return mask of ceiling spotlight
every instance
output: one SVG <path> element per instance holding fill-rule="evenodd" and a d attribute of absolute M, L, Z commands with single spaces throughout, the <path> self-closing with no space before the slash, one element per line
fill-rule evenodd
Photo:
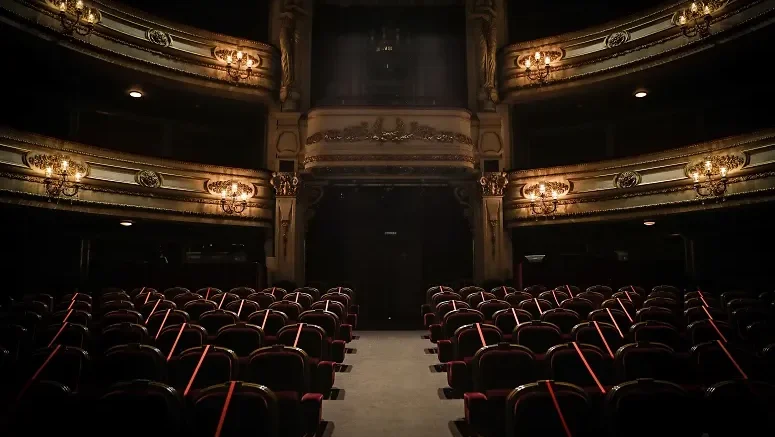
<path fill-rule="evenodd" d="M 120 220 L 120 225 L 127 227 L 131 226 L 133 225 L 133 221 L 129 220 L 122 220 L 121 222 Z"/>
<path fill-rule="evenodd" d="M 646 226 L 651 226 L 655 225 L 655 221 L 651 220 L 644 220 L 643 224 Z"/>
<path fill-rule="evenodd" d="M 637 98 L 643 98 L 647 96 L 648 95 L 648 91 L 644 89 L 639 89 L 635 91 L 633 95 Z"/>
<path fill-rule="evenodd" d="M 143 95 L 144 94 L 140 91 L 136 90 L 132 90 L 129 92 L 129 96 L 133 98 L 141 98 Z"/>

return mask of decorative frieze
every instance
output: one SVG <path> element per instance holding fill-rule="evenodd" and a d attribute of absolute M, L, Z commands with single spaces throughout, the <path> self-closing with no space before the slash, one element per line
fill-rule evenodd
<path fill-rule="evenodd" d="M 357 125 L 346 127 L 342 129 L 332 129 L 312 134 L 306 139 L 306 144 L 310 145 L 322 142 L 366 142 L 389 143 L 401 143 L 411 141 L 418 141 L 444 143 L 459 143 L 473 146 L 473 140 L 468 136 L 461 133 L 439 130 L 430 126 L 422 125 L 417 122 L 410 122 L 408 129 L 401 117 L 396 117 L 395 122 L 396 127 L 390 131 L 383 127 L 384 117 L 378 117 L 372 125 L 365 121 Z"/>

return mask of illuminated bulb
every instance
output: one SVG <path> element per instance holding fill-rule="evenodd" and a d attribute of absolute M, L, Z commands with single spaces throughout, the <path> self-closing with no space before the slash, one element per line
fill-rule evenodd
<path fill-rule="evenodd" d="M 246 63 L 247 68 L 251 68 L 253 65 L 253 61 L 252 59 L 248 59 Z"/>
<path fill-rule="evenodd" d="M 690 10 L 695 13 L 697 12 L 698 8 L 696 2 L 692 2 L 690 6 Z"/>
<path fill-rule="evenodd" d="M 229 64 L 231 64 L 233 60 L 232 55 L 227 55 L 226 58 L 226 62 Z"/>
<path fill-rule="evenodd" d="M 531 201 L 535 201 L 536 197 L 535 193 L 533 192 L 531 192 L 529 196 Z"/>
<path fill-rule="evenodd" d="M 246 201 L 248 197 L 248 194 L 246 193 L 242 193 L 241 198 L 244 201 Z"/>
<path fill-rule="evenodd" d="M 59 5 L 59 10 L 62 12 L 66 11 L 66 4 L 63 0 Z"/>
<path fill-rule="evenodd" d="M 238 186 L 236 183 L 233 183 L 231 186 L 231 191 L 233 194 L 237 194 Z"/>
<path fill-rule="evenodd" d="M 540 61 L 541 57 L 541 53 L 537 51 L 534 56 L 536 61 Z"/>
<path fill-rule="evenodd" d="M 699 174 L 698 172 L 694 172 L 692 175 L 692 176 L 694 180 L 694 182 L 699 182 Z"/>
<path fill-rule="evenodd" d="M 557 201 L 558 195 L 557 191 L 554 191 L 553 189 L 552 193 L 552 197 L 555 201 L 556 199 Z"/>
<path fill-rule="evenodd" d="M 709 15 L 711 12 L 710 7 L 707 5 L 705 5 L 703 10 L 704 14 Z"/>
<path fill-rule="evenodd" d="M 722 167 L 721 166 L 720 171 L 722 177 L 726 177 L 727 173 L 727 169 L 726 167 Z"/>
<path fill-rule="evenodd" d="M 67 160 L 63 160 L 61 163 L 62 170 L 67 170 L 69 165 L 69 162 Z"/>
<path fill-rule="evenodd" d="M 80 10 L 83 9 L 84 5 L 82 1 L 80 0 L 78 0 L 76 3 L 76 9 Z"/>
<path fill-rule="evenodd" d="M 237 51 L 236 56 L 237 54 L 237 59 L 240 60 L 243 58 L 243 52 L 241 51 Z"/>
<path fill-rule="evenodd" d="M 711 171 L 712 169 L 712 162 L 710 160 L 706 160 L 708 161 L 705 161 L 705 167 L 707 171 Z"/>
<path fill-rule="evenodd" d="M 539 187 L 539 191 L 541 194 L 545 193 L 546 188 L 545 185 L 546 184 L 540 184 Z"/>
<path fill-rule="evenodd" d="M 530 58 L 527 58 L 524 63 L 526 68 L 529 69 L 531 68 L 532 63 Z"/>
<path fill-rule="evenodd" d="M 545 65 L 549 65 L 551 60 L 549 56 L 546 56 L 544 60 L 545 61 Z"/>
<path fill-rule="evenodd" d="M 76 172 L 75 177 L 76 182 L 80 182 L 82 176 L 80 172 Z"/>
<path fill-rule="evenodd" d="M 226 197 L 226 190 L 222 190 L 221 195 L 221 196 L 224 200 Z"/>
<path fill-rule="evenodd" d="M 90 12 L 87 17 L 87 21 L 90 23 L 94 23 L 95 21 L 95 16 Z"/>
<path fill-rule="evenodd" d="M 51 176 L 53 172 L 53 169 L 50 165 L 48 168 L 47 166 L 45 173 L 46 171 L 46 176 L 49 177 Z"/>
<path fill-rule="evenodd" d="M 679 24 L 684 25 L 685 25 L 687 20 L 685 15 L 681 15 L 679 18 Z"/>

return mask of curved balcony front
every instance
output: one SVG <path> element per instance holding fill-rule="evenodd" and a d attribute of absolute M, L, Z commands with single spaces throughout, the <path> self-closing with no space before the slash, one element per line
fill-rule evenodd
<path fill-rule="evenodd" d="M 75 32 L 70 36 L 63 32 L 57 1 L 49 0 L 7 0 L 0 3 L 0 20 L 41 38 L 49 40 L 54 39 L 62 46 L 114 64 L 219 92 L 225 92 L 236 97 L 259 100 L 270 106 L 278 89 L 278 69 L 279 51 L 274 47 L 265 43 L 232 37 L 162 20 L 120 4 L 103 0 L 85 1 L 84 5 L 97 11 L 94 25 L 90 34 L 83 36 Z M 236 80 L 230 76 L 225 55 L 241 50 L 254 63 L 249 78 Z"/>

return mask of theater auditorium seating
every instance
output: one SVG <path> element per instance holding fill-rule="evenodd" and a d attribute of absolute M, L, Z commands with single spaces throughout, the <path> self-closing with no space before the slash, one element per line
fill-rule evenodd
<path fill-rule="evenodd" d="M 309 287 L 290 294 L 276 288 L 258 292 L 245 286 L 225 292 L 209 286 L 193 292 L 179 286 L 161 292 L 144 286 L 128 292 L 112 288 L 95 297 L 77 292 L 58 299 L 46 294 L 31 295 L 0 312 L 0 398 L 2 405 L 13 408 L 7 427 L 11 436 L 34 435 L 44 432 L 62 434 L 69 432 L 91 435 L 212 435 L 219 426 L 223 437 L 248 433 L 272 436 L 302 436 L 316 433 L 322 419 L 322 401 L 334 385 L 335 363 L 344 361 L 345 343 L 352 338 L 352 327 L 345 322 L 355 307 L 353 290 L 348 289 L 346 304 L 332 299 L 302 302 L 313 309 L 288 316 L 275 304 L 288 302 L 293 310 L 301 306 L 297 301 L 321 295 Z M 98 411 L 97 420 L 84 420 L 82 411 Z"/>
<path fill-rule="evenodd" d="M 445 313 L 430 329 L 432 339 L 439 347 L 439 361 L 446 364 L 447 381 L 453 393 L 463 397 L 465 419 L 472 435 L 645 436 L 659 435 L 682 436 L 725 436 L 775 433 L 775 359 L 775 302 L 771 293 L 756 295 L 735 291 L 715 296 L 699 291 L 685 293 L 673 286 L 659 285 L 648 291 L 635 285 L 614 290 L 601 284 L 584 290 L 566 284 L 549 291 L 539 285 L 520 291 L 512 290 L 479 303 L 506 301 L 511 306 L 494 312 L 489 321 L 479 312 L 464 307 L 445 312 L 450 301 L 437 303 L 433 317 Z M 461 325 L 455 314 L 465 314 L 473 320 Z M 433 295 L 440 296 L 439 286 L 423 308 L 431 308 Z M 453 296 L 456 292 L 444 286 L 444 296 Z"/>

